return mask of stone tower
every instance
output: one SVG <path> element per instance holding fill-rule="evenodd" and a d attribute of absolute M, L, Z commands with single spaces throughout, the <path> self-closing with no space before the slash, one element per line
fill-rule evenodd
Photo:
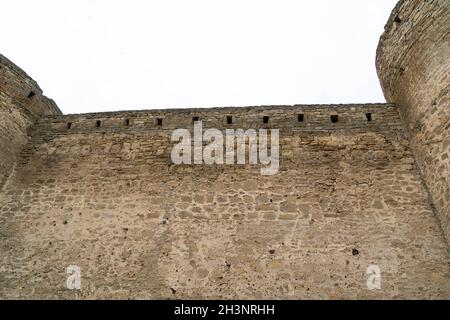
<path fill-rule="evenodd" d="M 29 77 L 26 73 L 5 57 L 0 54 L 0 160 L 0 190 L 10 173 L 20 151 L 27 144 L 29 130 L 32 125 L 41 115 L 61 114 L 61 112 L 53 100 L 49 99 L 42 94 L 42 91 L 36 82 Z"/>
<path fill-rule="evenodd" d="M 450 1 L 446 0 L 401 0 L 393 11 L 385 28 L 385 32 L 381 38 L 377 53 L 376 64 L 381 84 L 388 102 L 396 103 L 399 109 L 410 138 L 412 148 L 423 178 L 429 190 L 447 239 L 450 240 L 450 31 Z"/>

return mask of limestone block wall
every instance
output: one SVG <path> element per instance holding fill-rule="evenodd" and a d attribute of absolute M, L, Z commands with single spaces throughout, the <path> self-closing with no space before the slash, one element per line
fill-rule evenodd
<path fill-rule="evenodd" d="M 40 115 L 57 114 L 61 113 L 55 103 L 43 95 L 41 90 L 35 81 L 30 78 L 27 74 L 0 53 L 0 190 L 13 169 L 14 164 L 21 149 L 28 141 L 28 129 L 36 120 Z"/>
<path fill-rule="evenodd" d="M 294 106 L 137 111 L 42 117 L 33 128 L 32 139 L 22 151 L 20 159 L 0 198 L 0 298 L 285 298 L 289 299 L 330 298 L 450 298 L 450 278 L 448 249 L 418 172 L 397 108 L 391 104 L 374 105 Z M 274 176 L 262 176 L 257 165 L 173 165 L 170 158 L 171 147 L 170 134 L 174 128 L 191 128 L 194 116 L 204 121 L 204 128 L 280 128 L 281 156 L 280 172 Z M 81 291 L 66 289 L 66 269 L 70 264 L 81 267 Z M 371 291 L 366 287 L 368 265 L 377 265 L 381 269 L 382 289 Z M 339 115 L 337 124 L 330 121 L 330 115 Z M 263 116 L 269 116 L 268 124 L 263 123 Z"/>
<path fill-rule="evenodd" d="M 388 102 L 394 102 L 399 106 L 401 114 L 410 136 L 412 148 L 437 210 L 446 238 L 450 241 L 450 84 L 450 0 L 404 0 L 399 2 L 392 13 L 380 42 L 377 54 L 377 69 L 386 98 Z"/>

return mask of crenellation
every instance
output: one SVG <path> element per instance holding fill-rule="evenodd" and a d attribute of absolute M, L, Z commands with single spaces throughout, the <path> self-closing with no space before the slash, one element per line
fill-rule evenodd
<path fill-rule="evenodd" d="M 40 129 L 52 129 L 69 133 L 94 129 L 98 132 L 128 130 L 159 130 L 164 131 L 192 127 L 194 117 L 198 117 L 206 127 L 212 127 L 220 129 L 255 128 L 277 128 L 281 130 L 303 130 L 307 131 L 359 129 L 365 130 L 370 126 L 376 128 L 390 128 L 394 126 L 401 127 L 395 105 L 389 104 L 362 104 L 360 105 L 348 105 L 334 106 L 330 105 L 276 106 L 245 107 L 237 108 L 187 109 L 127 111 L 121 112 L 84 114 L 42 117 L 39 122 Z M 330 117 L 333 113 L 339 115 L 338 123 L 332 123 Z M 269 124 L 264 124 L 263 118 L 266 114 L 270 119 Z M 369 112 L 374 122 L 368 123 L 366 117 Z M 298 114 L 303 114 L 304 118 L 302 122 L 298 122 Z M 157 124 L 158 117 L 164 119 L 162 125 Z M 227 123 L 227 116 L 233 117 L 232 123 Z M 101 121 L 101 126 L 96 128 L 96 121 Z M 127 119 L 130 121 L 129 125 L 123 125 Z M 68 123 L 72 123 L 70 129 L 66 128 Z"/>

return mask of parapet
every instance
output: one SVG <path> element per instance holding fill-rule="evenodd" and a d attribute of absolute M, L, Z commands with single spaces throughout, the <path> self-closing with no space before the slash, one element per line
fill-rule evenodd
<path fill-rule="evenodd" d="M 194 121 L 202 121 L 203 128 L 216 128 L 221 130 L 232 129 L 248 129 L 269 128 L 278 129 L 288 134 L 293 131 L 314 132 L 327 132 L 339 130 L 355 130 L 366 131 L 371 129 L 391 131 L 394 126 L 401 128 L 401 123 L 397 121 L 397 107 L 393 104 L 381 104 L 292 105 L 259 106 L 239 107 L 170 109 L 107 112 L 65 115 L 54 115 L 42 117 L 39 122 L 38 130 L 54 134 L 122 132 L 121 133 L 141 131 L 164 132 L 180 128 L 192 128 Z"/>

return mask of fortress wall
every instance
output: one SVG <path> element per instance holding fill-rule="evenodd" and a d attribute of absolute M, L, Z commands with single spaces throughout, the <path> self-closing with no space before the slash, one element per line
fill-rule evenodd
<path fill-rule="evenodd" d="M 380 79 L 387 101 L 395 103 L 399 106 L 401 114 L 410 136 L 412 148 L 416 157 L 423 177 L 433 198 L 446 237 L 450 242 L 450 76 L 450 2 L 446 0 L 402 0 L 396 7 L 392 13 L 380 42 L 377 54 L 377 68 Z"/>
<path fill-rule="evenodd" d="M 0 298 L 55 298 L 304 298 L 450 298 L 449 258 L 446 244 L 418 172 L 396 106 L 388 105 L 303 106 L 141 111 L 44 117 L 33 127 L 33 139 L 22 152 L 21 158 L 0 199 Z M 261 176 L 257 165 L 173 165 L 170 160 L 170 132 L 175 128 L 190 126 L 194 115 L 205 121 L 204 128 L 281 128 L 281 171 L 275 176 Z M 81 291 L 66 290 L 66 269 L 70 264 L 81 267 Z M 367 266 L 377 264 L 382 271 L 382 290 L 367 290 Z M 331 123 L 330 114 L 339 114 L 339 123 Z M 226 125 L 226 115 L 233 115 L 234 124 Z M 261 124 L 264 114 L 270 116 L 269 125 Z M 298 114 L 304 114 L 304 122 L 298 122 Z M 156 119 L 162 117 L 164 122 L 159 127 Z M 372 113 L 372 121 L 367 121 L 366 113 Z M 96 120 L 102 120 L 100 128 L 96 127 Z"/>
<path fill-rule="evenodd" d="M 5 57 L 0 54 L 0 190 L 13 169 L 17 156 L 21 149 L 28 142 L 28 129 L 40 115 L 59 114 L 61 113 L 55 103 L 43 95 L 41 90 L 35 81 L 31 79 L 28 75 Z"/>

